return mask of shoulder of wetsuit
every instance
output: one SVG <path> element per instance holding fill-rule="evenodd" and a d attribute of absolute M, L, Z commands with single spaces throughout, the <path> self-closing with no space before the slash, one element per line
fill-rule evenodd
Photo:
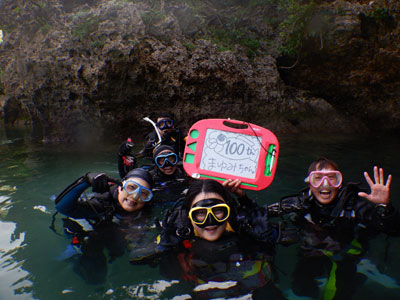
<path fill-rule="evenodd" d="M 356 207 L 361 208 L 361 206 L 370 206 L 369 201 L 360 198 L 357 193 L 361 191 L 359 185 L 359 183 L 355 183 L 349 182 L 342 187 L 339 191 L 337 197 L 336 205 L 332 210 L 332 216 L 338 216 L 342 210 L 352 211 L 350 210 L 356 209 Z M 362 208 L 361 210 L 360 212 L 362 212 Z"/>
<path fill-rule="evenodd" d="M 149 132 L 145 137 L 145 141 L 146 140 L 150 138 L 154 138 L 152 137 L 156 138 L 157 137 L 157 133 L 154 131 Z"/>
<path fill-rule="evenodd" d="M 252 205 L 250 206 L 241 206 L 237 207 L 236 211 L 229 221 L 232 227 L 240 236 L 245 238 L 249 238 L 256 241 L 273 246 L 278 236 L 278 232 L 270 225 L 268 218 L 268 212 L 265 207 L 261 207 L 257 205 Z"/>
<path fill-rule="evenodd" d="M 87 188 L 91 186 L 90 183 L 87 178 L 86 175 L 82 176 L 77 179 L 63 190 L 57 197 L 55 201 L 56 206 L 63 198 L 64 198 L 69 194 L 71 194 L 73 198 L 76 195 L 72 195 L 77 193 L 77 197 Z"/>
<path fill-rule="evenodd" d="M 293 211 L 301 211 L 308 208 L 310 204 L 310 201 L 311 195 L 307 193 L 302 193 L 295 195 L 285 197 L 280 200 L 281 204 L 281 205 L 284 209 L 291 208 L 290 210 Z"/>
<path fill-rule="evenodd" d="M 116 202 L 113 196 L 113 193 L 109 192 L 104 192 L 106 193 L 96 193 L 88 200 L 86 201 L 88 202 L 86 206 L 90 207 L 98 216 L 100 219 L 105 217 L 108 220 L 112 219 L 112 215 L 113 215 L 116 209 Z"/>
<path fill-rule="evenodd" d="M 156 132 L 154 131 L 153 131 L 146 135 L 146 136 L 144 140 L 144 148 L 145 150 L 149 150 L 154 148 L 158 141 L 158 136 Z"/>
<path fill-rule="evenodd" d="M 356 183 L 350 182 L 342 186 L 341 190 L 340 188 L 337 198 L 343 197 L 347 197 L 346 198 L 354 196 L 358 196 L 358 192 L 361 192 L 360 183 Z"/>
<path fill-rule="evenodd" d="M 267 206 L 268 211 L 269 215 L 273 217 L 278 216 L 282 216 L 287 214 L 296 213 L 300 213 L 307 210 L 311 204 L 309 202 L 310 196 L 308 192 L 310 190 L 306 189 L 301 192 L 301 193 L 285 196 L 281 198 L 279 202 L 274 203 Z"/>
<path fill-rule="evenodd" d="M 186 209 L 182 206 L 183 200 L 178 200 L 174 205 L 171 210 L 167 210 L 165 214 L 164 218 L 162 222 L 162 228 L 160 236 L 160 240 L 159 244 L 161 249 L 169 249 L 177 247 L 184 240 L 190 238 L 193 234 L 193 230 L 190 223 L 188 218 Z"/>

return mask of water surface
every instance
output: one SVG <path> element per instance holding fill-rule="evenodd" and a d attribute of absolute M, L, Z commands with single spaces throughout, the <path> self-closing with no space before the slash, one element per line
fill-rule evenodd
<path fill-rule="evenodd" d="M 67 237 L 55 234 L 49 227 L 55 210 L 52 196 L 59 193 L 74 180 L 88 171 L 105 172 L 118 178 L 116 159 L 118 143 L 99 143 L 77 147 L 69 145 L 45 145 L 31 137 L 26 132 L 17 130 L 7 131 L 0 129 L 0 299 L 160 299 L 170 299 L 177 295 L 185 295 L 187 290 L 174 288 L 179 282 L 169 280 L 161 275 L 157 267 L 130 265 L 128 255 L 119 258 L 109 265 L 106 283 L 99 285 L 89 285 L 74 272 L 70 263 L 56 259 L 71 242 Z M 309 163 L 320 155 L 327 156 L 338 163 L 346 180 L 365 183 L 362 173 L 364 170 L 371 172 L 373 165 L 378 165 L 393 175 L 391 198 L 395 206 L 399 208 L 400 188 L 400 138 L 392 136 L 278 136 L 280 143 L 280 153 L 275 180 L 268 189 L 258 192 L 249 192 L 250 196 L 262 204 L 275 202 L 282 196 L 295 193 L 304 187 L 304 179 Z M 356 299 L 399 298 L 400 262 L 398 252 L 400 248 L 400 239 L 382 235 L 372 241 L 366 257 L 375 269 L 371 270 L 368 280 L 356 294 Z M 288 247 L 277 247 L 276 265 L 279 270 L 279 286 L 292 300 L 297 298 L 290 293 L 291 272 L 296 259 L 296 245 Z M 55 226 L 62 233 L 61 219 L 57 218 Z"/>

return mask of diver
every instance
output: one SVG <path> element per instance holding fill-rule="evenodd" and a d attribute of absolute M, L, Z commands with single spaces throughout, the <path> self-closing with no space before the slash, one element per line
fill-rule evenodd
<path fill-rule="evenodd" d="M 173 148 L 179 159 L 183 157 L 186 138 L 186 133 L 176 127 L 174 119 L 171 114 L 166 113 L 160 114 L 155 123 L 148 118 L 143 118 L 153 124 L 155 130 L 146 135 L 144 147 L 137 153 L 132 152 L 134 144 L 131 138 L 129 138 L 121 143 L 117 152 L 118 162 L 118 169 L 120 177 L 122 178 L 131 170 L 137 167 L 137 160 L 141 157 L 150 159 L 154 158 L 153 154 L 156 146 L 161 145 L 167 145 Z"/>
<path fill-rule="evenodd" d="M 64 190 L 56 199 L 56 210 L 68 217 L 63 219 L 65 233 L 72 236 L 72 246 L 76 251 L 65 257 L 74 261 L 74 270 L 89 283 L 96 284 L 104 282 L 107 272 L 107 257 L 104 252 L 105 247 L 108 251 L 108 263 L 125 253 L 128 243 L 126 236 L 134 231 L 136 225 L 138 234 L 136 238 L 141 238 L 146 223 L 150 222 L 149 203 L 153 196 L 152 189 L 152 178 L 148 171 L 139 168 L 131 170 L 120 182 L 104 174 L 88 173 L 78 179 Z M 85 196 L 84 191 L 91 186 L 95 195 L 89 198 Z"/>
<path fill-rule="evenodd" d="M 128 172 L 136 168 L 137 164 L 137 161 L 136 154 L 132 153 L 132 150 L 134 146 L 134 144 L 131 138 L 128 138 L 128 139 L 120 144 L 117 154 L 118 164 L 118 170 L 120 177 L 120 178 L 124 178 Z"/>
<path fill-rule="evenodd" d="M 183 201 L 177 202 L 174 208 L 167 212 L 161 224 L 161 232 L 158 246 L 158 250 L 165 254 L 161 260 L 161 271 L 168 276 L 173 277 L 183 273 L 184 279 L 195 286 L 196 298 L 210 298 L 228 296 L 236 296 L 245 293 L 253 292 L 254 300 L 258 294 L 260 299 L 264 299 L 265 295 L 269 295 L 270 299 L 283 299 L 282 293 L 274 286 L 271 262 L 278 236 L 277 230 L 269 223 L 266 209 L 258 206 L 255 202 L 249 199 L 240 187 L 240 180 L 227 180 L 222 184 L 214 180 L 196 180 L 191 183 Z M 235 282 L 231 287 L 225 287 L 226 281 Z M 231 197 L 230 192 L 235 193 L 238 197 L 238 201 Z M 130 261 L 134 263 L 141 263 L 141 259 Z M 208 282 L 213 282 L 212 286 L 208 286 Z"/>
<path fill-rule="evenodd" d="M 343 184 L 342 174 L 336 163 L 326 158 L 322 157 L 309 165 L 308 174 L 305 180 L 308 184 L 307 188 L 297 195 L 282 198 L 278 203 L 268 205 L 268 215 L 272 217 L 276 216 L 287 217 L 301 230 L 300 255 L 293 274 L 292 288 L 296 295 L 317 298 L 320 292 L 318 288 L 318 278 L 325 276 L 329 279 L 324 291 L 324 299 L 351 299 L 351 295 L 355 292 L 355 286 L 363 283 L 364 279 L 356 270 L 357 264 L 368 245 L 368 239 L 376 233 L 381 232 L 391 235 L 398 235 L 400 231 L 400 220 L 398 211 L 392 206 L 389 198 L 390 186 L 392 178 L 390 174 L 385 182 L 383 169 L 374 166 L 374 182 L 365 171 L 364 176 L 371 190 L 370 195 L 363 191 L 354 183 Z"/>
<path fill-rule="evenodd" d="M 186 133 L 177 127 L 173 115 L 169 113 L 162 113 L 157 117 L 156 126 L 158 133 L 154 131 L 150 132 L 145 138 L 145 144 L 143 148 L 139 153 L 141 155 L 147 157 L 152 158 L 154 149 L 158 144 L 167 145 L 172 146 L 180 159 L 182 159 L 184 152 L 186 137 Z M 160 135 L 161 140 L 160 142 L 158 134 Z"/>
<path fill-rule="evenodd" d="M 182 190 L 186 188 L 189 180 L 189 178 L 183 169 L 182 163 L 179 159 L 177 154 L 172 146 L 164 145 L 160 144 L 154 150 L 153 156 L 154 166 L 149 171 L 153 178 L 154 184 L 154 190 L 162 190 L 173 189 L 175 193 L 171 196 L 176 200 L 176 195 L 179 195 Z"/>

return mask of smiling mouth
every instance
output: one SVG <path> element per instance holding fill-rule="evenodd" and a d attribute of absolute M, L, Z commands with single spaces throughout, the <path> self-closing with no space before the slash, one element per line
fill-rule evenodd
<path fill-rule="evenodd" d="M 165 167 L 164 170 L 165 173 L 171 173 L 173 170 L 173 168 L 171 167 Z"/>
<path fill-rule="evenodd" d="M 137 205 L 137 201 L 133 199 L 130 199 L 126 198 L 125 201 L 126 204 L 132 207 L 136 206 Z"/>
<path fill-rule="evenodd" d="M 330 195 L 331 193 L 331 191 L 329 190 L 321 190 L 320 193 L 322 195 Z"/>
<path fill-rule="evenodd" d="M 218 226 L 214 225 L 210 226 L 208 226 L 204 228 L 205 230 L 209 232 L 213 232 L 213 231 L 217 230 Z"/>

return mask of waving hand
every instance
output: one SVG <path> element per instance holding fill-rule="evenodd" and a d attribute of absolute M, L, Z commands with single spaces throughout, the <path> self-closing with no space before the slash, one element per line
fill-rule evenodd
<path fill-rule="evenodd" d="M 359 196 L 365 198 L 370 201 L 376 204 L 389 204 L 390 186 L 392 179 L 392 175 L 388 176 L 386 183 L 385 182 L 383 169 L 376 166 L 375 165 L 373 170 L 374 174 L 374 182 L 372 180 L 367 172 L 364 172 L 364 176 L 371 190 L 370 194 L 362 192 L 358 193 Z"/>

